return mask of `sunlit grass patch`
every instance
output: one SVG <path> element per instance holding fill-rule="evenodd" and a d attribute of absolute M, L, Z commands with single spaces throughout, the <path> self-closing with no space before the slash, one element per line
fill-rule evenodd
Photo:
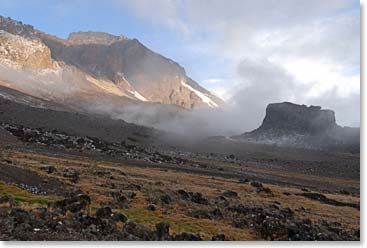
<path fill-rule="evenodd" d="M 0 182 L 0 196 L 11 195 L 15 198 L 14 199 L 17 203 L 21 203 L 27 205 L 40 205 L 44 206 L 48 204 L 50 202 L 62 199 L 62 197 L 56 196 L 46 195 L 48 196 L 42 195 L 38 195 L 32 194 L 28 192 L 13 185 L 9 185 L 2 182 Z"/>
<path fill-rule="evenodd" d="M 237 229 L 232 227 L 226 223 L 219 221 L 215 221 L 204 219 L 196 219 L 182 215 L 177 214 L 164 215 L 159 211 L 150 211 L 145 209 L 137 208 L 125 210 L 119 210 L 123 213 L 130 219 L 140 224 L 142 224 L 150 228 L 154 229 L 156 224 L 160 222 L 166 222 L 170 224 L 171 234 L 178 234 L 183 232 L 187 232 L 196 234 L 200 234 L 201 238 L 205 240 L 209 240 L 214 235 L 221 233 L 225 233 L 228 238 L 236 240 L 253 240 L 254 236 L 250 232 L 250 230 L 245 230 Z"/>

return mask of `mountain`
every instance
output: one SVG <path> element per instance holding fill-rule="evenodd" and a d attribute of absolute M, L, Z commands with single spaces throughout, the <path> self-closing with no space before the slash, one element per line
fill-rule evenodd
<path fill-rule="evenodd" d="M 130 39 L 124 36 L 116 36 L 101 32 L 81 32 L 71 33 L 67 39 L 61 39 L 38 30 L 33 27 L 11 19 L 0 16 L 0 85 L 14 89 L 27 94 L 66 105 L 72 108 L 88 111 L 106 109 L 118 109 L 128 105 L 147 103 L 142 106 L 149 106 L 153 103 L 174 106 L 168 107 L 169 111 L 179 111 L 179 109 L 191 109 L 205 107 L 215 108 L 220 106 L 223 102 L 186 75 L 185 70 L 179 64 L 152 51 L 135 39 Z"/>
<path fill-rule="evenodd" d="M 313 106 L 299 105 L 287 102 L 281 103 L 274 103 L 267 106 L 265 117 L 260 127 L 254 130 L 232 138 L 239 140 L 263 144 L 269 144 L 283 146 L 289 146 L 314 149 L 346 149 L 353 152 L 359 152 L 360 141 L 359 140 L 360 132 L 359 128 L 341 127 L 336 122 L 334 111 L 322 109 L 320 106 Z"/>

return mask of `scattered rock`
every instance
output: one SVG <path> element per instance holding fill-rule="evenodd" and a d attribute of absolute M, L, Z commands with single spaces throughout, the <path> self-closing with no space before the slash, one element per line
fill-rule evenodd
<path fill-rule="evenodd" d="M 360 209 L 360 205 L 358 204 L 346 202 L 342 202 L 335 200 L 327 198 L 326 196 L 318 193 L 310 193 L 306 192 L 308 193 L 301 193 L 295 194 L 301 196 L 314 200 L 330 205 L 336 206 L 340 206 L 345 207 L 345 206 L 355 208 L 359 210 Z"/>
<path fill-rule="evenodd" d="M 79 172 L 72 170 L 67 170 L 69 169 L 65 170 L 63 176 L 69 178 L 71 182 L 75 183 L 79 182 L 80 178 L 79 177 Z"/>
<path fill-rule="evenodd" d="M 254 190 L 256 193 L 259 193 L 272 194 L 272 192 L 270 188 L 264 187 L 259 187 Z"/>
<path fill-rule="evenodd" d="M 147 208 L 149 211 L 155 211 L 156 210 L 156 206 L 153 204 L 149 204 Z"/>
<path fill-rule="evenodd" d="M 182 199 L 187 200 L 190 198 L 190 194 L 186 192 L 187 191 L 180 189 L 182 190 L 178 190 L 177 192 L 181 197 Z"/>
<path fill-rule="evenodd" d="M 111 194 L 115 202 L 116 206 L 120 208 L 127 209 L 129 208 L 129 202 L 125 195 L 121 194 L 123 193 L 116 192 L 112 192 Z"/>
<path fill-rule="evenodd" d="M 197 235 L 190 233 L 183 232 L 183 233 L 176 235 L 173 237 L 173 240 L 178 241 L 200 241 L 202 240 L 200 236 L 201 235 Z"/>
<path fill-rule="evenodd" d="M 49 174 L 51 174 L 57 171 L 55 167 L 53 166 L 45 166 L 41 168 L 42 170 Z"/>
<path fill-rule="evenodd" d="M 260 183 L 255 181 L 253 182 L 251 182 L 250 185 L 254 187 L 259 188 L 263 187 L 264 186 Z"/>
<path fill-rule="evenodd" d="M 112 209 L 110 207 L 106 206 L 98 209 L 97 209 L 96 213 L 96 217 L 99 218 L 110 218 L 112 215 Z"/>
<path fill-rule="evenodd" d="M 14 199 L 12 195 L 7 195 L 0 197 L 0 204 L 8 204 L 10 208 L 11 207 L 15 204 L 15 203 Z"/>
<path fill-rule="evenodd" d="M 136 193 L 134 192 L 127 192 L 126 194 L 128 198 L 133 199 L 136 197 Z"/>
<path fill-rule="evenodd" d="M 131 183 L 129 184 L 125 187 L 125 189 L 130 190 L 134 190 L 141 191 L 141 186 L 137 184 L 136 184 Z"/>
<path fill-rule="evenodd" d="M 156 225 L 156 230 L 158 238 L 158 240 L 168 240 L 169 238 L 169 230 L 170 226 L 169 223 L 165 222 L 162 222 Z"/>
<path fill-rule="evenodd" d="M 148 228 L 140 224 L 138 224 L 133 221 L 129 220 L 124 226 L 123 229 L 125 232 L 133 236 L 133 237 L 137 237 L 138 241 L 139 239 L 141 240 L 152 241 L 156 239 L 156 233 L 151 230 Z"/>
<path fill-rule="evenodd" d="M 170 196 L 171 195 L 166 194 L 162 194 L 164 195 L 161 195 L 160 199 L 163 204 L 167 204 L 168 205 L 170 204 L 172 200 Z"/>
<path fill-rule="evenodd" d="M 239 179 L 239 183 L 244 184 L 244 183 L 248 183 L 250 181 L 248 179 L 240 177 L 242 178 Z"/>
<path fill-rule="evenodd" d="M 201 209 L 190 211 L 188 214 L 189 216 L 200 219 L 218 219 L 223 218 L 222 212 L 217 208 L 213 209 L 215 210 L 208 211 L 210 210 Z"/>
<path fill-rule="evenodd" d="M 119 221 L 124 222 L 128 221 L 127 215 L 126 217 L 124 214 L 117 212 L 112 212 L 112 216 L 111 216 L 113 220 L 117 222 Z"/>
<path fill-rule="evenodd" d="M 214 241 L 225 241 L 226 239 L 225 240 L 225 235 L 223 234 L 218 234 L 214 236 L 213 236 L 211 240 Z"/>
<path fill-rule="evenodd" d="M 234 197 L 238 197 L 238 196 L 237 192 L 229 190 L 225 190 L 227 191 L 224 191 L 222 195 L 226 197 L 230 197 L 230 198 Z"/>
<path fill-rule="evenodd" d="M 235 219 L 232 224 L 232 226 L 238 228 L 242 229 L 246 228 L 248 224 L 246 220 L 244 219 Z"/>
<path fill-rule="evenodd" d="M 208 200 L 202 196 L 202 194 L 198 192 L 192 193 L 194 192 L 189 192 L 189 193 L 191 197 L 191 201 L 195 203 L 206 205 L 208 205 Z"/>
<path fill-rule="evenodd" d="M 66 211 L 69 211 L 75 213 L 82 211 L 80 210 L 89 211 L 89 207 L 91 203 L 91 198 L 87 195 L 81 194 L 79 194 L 66 199 L 58 201 L 48 204 L 51 205 L 49 206 L 55 208 L 61 212 L 62 213 L 66 213 Z"/>

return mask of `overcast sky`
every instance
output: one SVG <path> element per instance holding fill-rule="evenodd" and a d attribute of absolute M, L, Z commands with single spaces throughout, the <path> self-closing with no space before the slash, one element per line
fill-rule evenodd
<path fill-rule="evenodd" d="M 271 102 L 288 101 L 299 103 L 318 105 L 335 110 L 338 123 L 342 125 L 359 126 L 360 118 L 359 109 L 360 85 L 360 18 L 359 1 L 343 0 L 152 0 L 133 0 L 89 1 L 85 0 L 61 1 L 32 1 L 0 0 L 0 15 L 7 16 L 33 25 L 38 29 L 66 38 L 69 32 L 83 30 L 93 30 L 125 35 L 132 38 L 137 38 L 151 49 L 173 59 L 185 67 L 187 74 L 205 87 L 223 98 L 236 109 L 241 110 L 241 115 L 251 119 L 248 128 L 256 127 L 263 118 L 266 105 Z"/>

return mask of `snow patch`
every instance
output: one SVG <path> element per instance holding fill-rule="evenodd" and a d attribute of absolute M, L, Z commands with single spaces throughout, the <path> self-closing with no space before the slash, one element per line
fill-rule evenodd
<path fill-rule="evenodd" d="M 134 90 L 130 91 L 129 89 L 130 94 L 131 93 L 138 99 L 145 102 L 148 101 L 147 99 L 138 92 Z"/>
<path fill-rule="evenodd" d="M 181 80 L 181 84 L 185 87 L 192 91 L 193 92 L 205 103 L 210 107 L 215 108 L 216 108 L 219 106 L 205 94 L 195 89 L 189 85 L 183 80 Z"/>

